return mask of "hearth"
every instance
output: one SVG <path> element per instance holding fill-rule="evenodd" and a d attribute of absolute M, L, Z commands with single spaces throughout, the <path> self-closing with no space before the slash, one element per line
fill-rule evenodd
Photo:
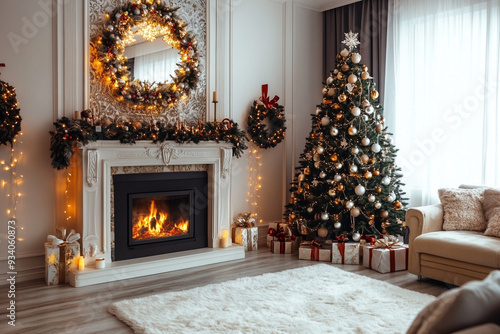
<path fill-rule="evenodd" d="M 208 178 L 206 172 L 172 172 L 168 173 L 156 173 L 122 174 L 113 176 L 115 217 L 114 222 L 115 238 L 115 245 L 112 260 L 117 261 L 207 247 L 208 243 L 207 226 L 207 190 Z"/>

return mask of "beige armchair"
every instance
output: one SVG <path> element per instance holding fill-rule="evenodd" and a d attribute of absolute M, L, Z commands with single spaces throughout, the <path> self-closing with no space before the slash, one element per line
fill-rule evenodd
<path fill-rule="evenodd" d="M 500 269 L 500 238 L 487 236 L 481 232 L 463 231 L 442 231 L 443 217 L 443 208 L 441 204 L 433 205 L 409 209 L 406 214 L 406 223 L 409 228 L 409 261 L 408 272 L 418 275 L 419 280 L 425 277 L 456 285 L 462 285 L 468 281 L 485 279 L 491 271 Z"/>

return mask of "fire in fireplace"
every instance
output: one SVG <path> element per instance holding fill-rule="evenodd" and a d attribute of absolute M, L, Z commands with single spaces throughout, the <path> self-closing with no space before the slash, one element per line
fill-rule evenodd
<path fill-rule="evenodd" d="M 114 217 L 115 243 L 112 259 L 116 261 L 192 249 L 207 247 L 208 243 L 207 230 L 207 172 L 173 172 L 166 173 L 122 174 L 113 176 L 115 213 Z"/>

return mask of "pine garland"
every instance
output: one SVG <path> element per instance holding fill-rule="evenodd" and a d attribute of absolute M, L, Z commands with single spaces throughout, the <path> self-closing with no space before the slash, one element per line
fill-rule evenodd
<path fill-rule="evenodd" d="M 15 88 L 0 80 L 0 145 L 7 145 L 7 143 L 13 144 L 15 136 L 21 131 L 21 122 L 20 111 L 16 97 Z"/>
<path fill-rule="evenodd" d="M 233 144 L 233 156 L 240 157 L 247 148 L 246 143 L 247 138 L 244 131 L 240 130 L 237 123 L 227 119 L 222 122 L 213 123 L 209 122 L 205 123 L 200 123 L 196 128 L 192 127 L 167 125 L 161 123 L 149 124 L 138 122 L 126 122 L 120 125 L 112 124 L 107 127 L 100 133 L 96 132 L 95 127 L 84 120 L 70 120 L 65 116 L 53 123 L 56 127 L 55 131 L 50 131 L 51 139 L 51 143 L 50 147 L 52 162 L 52 167 L 59 170 L 67 168 L 70 164 L 71 159 L 74 153 L 74 148 L 79 144 L 86 145 L 89 141 L 104 140 L 118 140 L 122 143 L 132 144 L 139 140 L 150 140 L 155 143 L 167 141 L 174 141 L 180 143 L 187 143 L 191 142 L 198 143 L 202 141 L 214 141 L 218 142 L 223 141 Z"/>

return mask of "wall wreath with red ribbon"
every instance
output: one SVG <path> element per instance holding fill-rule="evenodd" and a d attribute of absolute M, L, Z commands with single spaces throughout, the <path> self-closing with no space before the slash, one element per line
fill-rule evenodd
<path fill-rule="evenodd" d="M 252 142 L 265 149 L 274 147 L 284 139 L 286 127 L 285 126 L 285 120 L 284 107 L 278 104 L 279 97 L 275 95 L 273 99 L 270 100 L 268 96 L 268 85 L 262 85 L 262 96 L 253 103 L 247 120 L 248 126 L 248 133 Z M 263 123 L 264 119 L 268 119 L 268 125 Z"/>

